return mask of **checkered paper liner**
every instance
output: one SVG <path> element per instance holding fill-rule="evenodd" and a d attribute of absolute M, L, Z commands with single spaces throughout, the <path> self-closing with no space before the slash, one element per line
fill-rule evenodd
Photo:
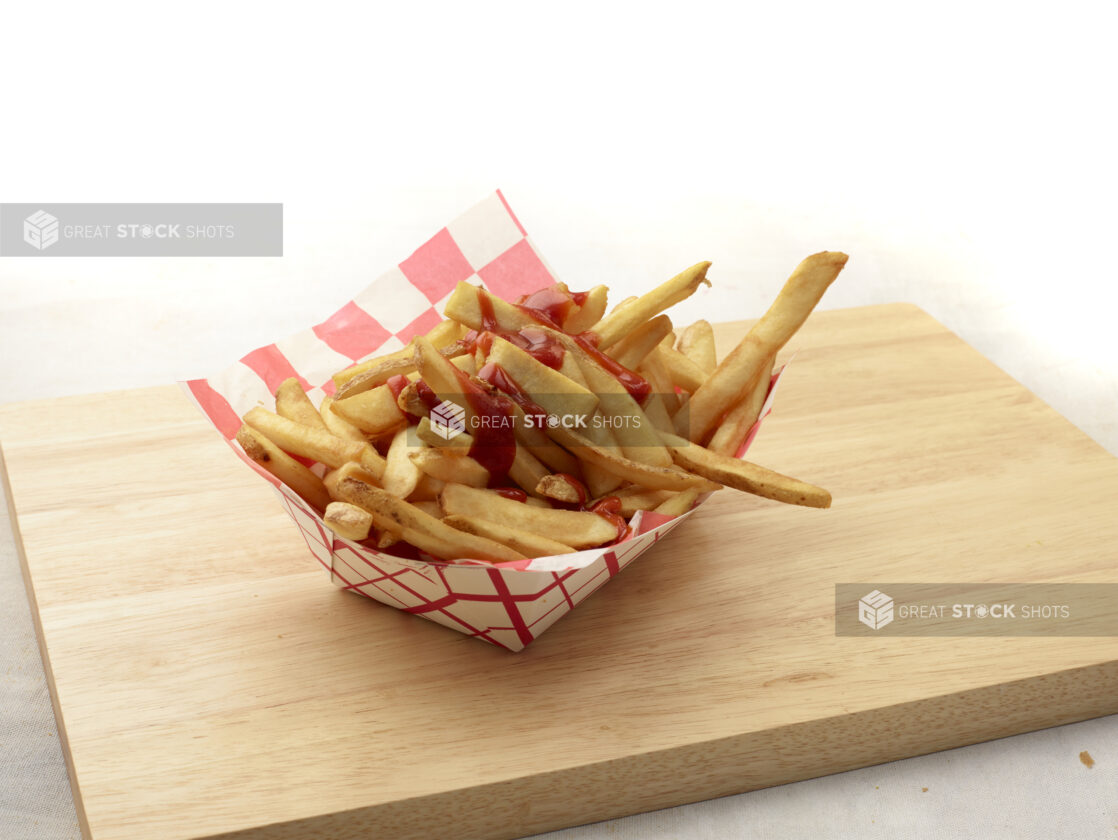
<path fill-rule="evenodd" d="M 259 403 L 271 408 L 277 386 L 290 377 L 297 378 L 315 404 L 334 392 L 333 373 L 363 359 L 396 350 L 440 321 L 442 305 L 460 280 L 480 285 L 509 302 L 557 281 L 499 190 L 447 225 L 399 265 L 381 276 L 322 323 L 254 351 L 214 376 L 181 383 L 186 392 L 244 462 L 270 483 L 313 554 L 337 586 L 512 651 L 519 651 L 686 519 L 694 510 L 673 519 L 650 512 L 639 512 L 631 519 L 632 535 L 620 544 L 576 553 L 496 564 L 466 559 L 456 562 L 424 562 L 382 553 L 333 534 L 307 502 L 246 456 L 234 440 L 244 414 Z M 762 411 L 763 418 L 770 410 L 778 374 Z M 741 448 L 743 453 L 759 429 L 760 419 Z"/>

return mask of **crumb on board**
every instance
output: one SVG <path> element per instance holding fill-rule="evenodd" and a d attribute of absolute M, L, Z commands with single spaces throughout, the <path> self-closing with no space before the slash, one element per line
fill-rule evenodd
<path fill-rule="evenodd" d="M 1093 758 L 1088 751 L 1085 750 L 1079 753 L 1079 759 L 1083 765 L 1090 769 L 1094 766 L 1095 762 Z"/>
<path fill-rule="evenodd" d="M 928 787 L 922 787 L 921 791 L 925 793 L 929 791 Z"/>

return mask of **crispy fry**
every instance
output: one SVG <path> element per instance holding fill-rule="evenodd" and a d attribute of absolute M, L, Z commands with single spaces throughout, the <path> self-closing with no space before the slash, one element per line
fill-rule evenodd
<path fill-rule="evenodd" d="M 323 431 L 329 431 L 323 419 L 313 405 L 297 379 L 293 377 L 282 382 L 276 393 L 276 413 L 280 416 L 309 427 L 319 429 Z"/>
<path fill-rule="evenodd" d="M 361 431 L 332 410 L 333 397 L 325 396 L 319 407 L 319 412 L 326 427 L 332 434 L 344 440 L 349 440 L 361 443 L 368 442 Z"/>
<path fill-rule="evenodd" d="M 672 323 L 667 315 L 661 314 L 643 323 L 626 336 L 617 342 L 610 351 L 611 357 L 625 368 L 636 370 L 646 356 L 656 348 L 672 330 Z"/>
<path fill-rule="evenodd" d="M 616 528 L 602 517 L 590 512 L 538 508 L 461 485 L 447 485 L 439 500 L 447 515 L 455 514 L 485 519 L 552 539 L 577 548 L 586 548 L 601 545 L 617 538 Z"/>
<path fill-rule="evenodd" d="M 567 414 L 588 416 L 598 404 L 598 398 L 595 393 L 562 373 L 543 364 L 522 349 L 501 338 L 495 338 L 492 343 L 488 360 L 501 368 L 509 379 L 547 413 L 558 417 Z M 564 335 L 558 332 L 539 328 L 545 333 L 555 336 Z"/>
<path fill-rule="evenodd" d="M 345 399 L 335 399 L 331 405 L 332 411 L 368 435 L 378 437 L 394 431 L 406 423 L 406 417 L 397 407 L 393 393 L 387 386 L 379 386 L 370 390 Z"/>
<path fill-rule="evenodd" d="M 596 445 L 578 433 L 560 426 L 549 430 L 549 434 L 581 459 L 599 467 L 621 479 L 655 489 L 683 490 L 694 486 L 704 491 L 717 489 L 718 485 L 698 475 L 692 475 L 675 467 L 662 467 L 633 461 Z M 597 492 L 591 487 L 591 492 L 596 496 L 605 495 Z"/>
<path fill-rule="evenodd" d="M 333 501 L 326 508 L 324 519 L 325 524 L 338 535 L 348 539 L 359 541 L 367 538 L 374 522 L 368 512 L 357 506 L 346 502 Z"/>
<path fill-rule="evenodd" d="M 459 483 L 474 487 L 487 487 L 490 477 L 489 471 L 477 461 L 460 448 L 450 449 L 427 448 L 414 450 L 409 453 L 410 459 L 420 471 L 427 475 L 444 482 Z"/>
<path fill-rule="evenodd" d="M 671 516 L 678 516 L 689 511 L 696 501 L 699 495 L 699 491 L 693 488 L 673 495 L 654 508 L 654 512 Z"/>
<path fill-rule="evenodd" d="M 413 352 L 411 356 L 387 358 L 379 362 L 361 374 L 351 378 L 337 390 L 336 399 L 343 399 L 372 389 L 387 382 L 387 380 L 397 375 L 406 375 L 416 370 L 416 360 Z M 460 340 L 441 347 L 435 345 L 425 338 L 441 355 L 456 362 L 461 359 L 466 358 L 471 349 L 469 344 Z M 414 350 L 414 340 L 411 346 Z"/>
<path fill-rule="evenodd" d="M 590 289 L 586 294 L 586 298 L 581 306 L 575 308 L 564 320 L 562 327 L 566 333 L 577 334 L 591 329 L 598 323 L 604 314 L 607 302 L 608 288 L 602 284 Z"/>
<path fill-rule="evenodd" d="M 470 558 L 492 562 L 504 562 L 524 559 L 524 555 L 495 541 L 462 532 L 384 490 L 354 478 L 347 478 L 338 483 L 338 491 L 344 499 L 368 511 L 377 527 L 390 531 L 420 549 L 436 557 L 449 560 Z"/>
<path fill-rule="evenodd" d="M 536 495 L 536 487 L 542 477 L 549 474 L 547 468 L 524 447 L 517 445 L 512 463 L 508 472 L 508 478 L 531 495 Z M 467 432 L 463 432 L 449 440 L 444 439 L 431 428 L 429 417 L 423 417 L 415 430 L 419 439 L 435 447 L 466 452 L 474 445 L 474 437 Z"/>
<path fill-rule="evenodd" d="M 486 299 L 491 308 L 498 327 L 501 331 L 514 332 L 524 327 L 538 326 L 538 322 L 525 312 L 493 295 L 483 288 L 469 285 L 463 281 L 459 283 L 447 301 L 444 311 L 445 316 L 473 330 L 483 330 L 482 310 L 479 298 Z"/>
<path fill-rule="evenodd" d="M 412 501 L 411 503 L 418 509 L 437 519 L 444 519 L 444 514 L 438 502 L 436 498 L 428 500 Z"/>
<path fill-rule="evenodd" d="M 753 389 L 762 373 L 768 359 L 776 354 L 800 327 L 847 262 L 847 255 L 839 252 L 821 252 L 807 258 L 799 264 L 765 315 L 757 322 L 738 346 L 726 356 L 707 380 L 692 396 L 685 417 L 677 425 L 677 432 L 699 442 L 707 440 L 715 425 L 740 397 Z"/>
<path fill-rule="evenodd" d="M 352 379 L 368 371 L 393 359 L 411 359 L 414 353 L 414 348 L 410 344 L 400 350 L 372 358 L 335 373 L 332 378 L 339 389 Z M 444 347 L 455 342 L 461 337 L 459 325 L 452 321 L 444 320 L 435 325 L 425 336 L 436 347 Z"/>
<path fill-rule="evenodd" d="M 335 469 L 348 461 L 360 461 L 364 446 L 353 441 L 345 441 L 323 430 L 309 427 L 279 416 L 257 405 L 244 416 L 244 422 L 268 438 L 286 452 L 320 462 Z"/>
<path fill-rule="evenodd" d="M 670 456 L 664 448 L 657 432 L 639 404 L 615 376 L 604 368 L 597 359 L 569 336 L 546 328 L 541 328 L 543 332 L 562 344 L 567 355 L 574 358 L 592 390 L 598 395 L 598 407 L 604 428 L 610 430 L 626 457 L 632 460 L 659 466 L 669 466 L 672 462 Z M 593 438 L 593 434 L 588 431 L 587 437 Z"/>
<path fill-rule="evenodd" d="M 774 359 L 770 358 L 762 369 L 762 373 L 751 391 L 730 410 L 713 434 L 707 448 L 714 452 L 732 457 L 745 440 L 750 430 L 758 418 L 770 388 Z"/>
<path fill-rule="evenodd" d="M 652 510 L 669 499 L 679 494 L 675 491 L 665 490 L 656 490 L 645 488 L 634 488 L 641 492 L 620 493 L 616 491 L 610 495 L 617 496 L 621 502 L 621 514 L 626 517 L 630 517 L 638 510 Z"/>
<path fill-rule="evenodd" d="M 572 481 L 570 476 L 563 474 L 555 474 L 543 477 L 537 485 L 536 490 L 540 496 L 571 504 L 582 504 L 587 501 L 585 488 Z"/>
<path fill-rule="evenodd" d="M 559 541 L 528 531 L 476 517 L 454 514 L 445 516 L 443 520 L 446 524 L 464 532 L 491 539 L 501 543 L 529 557 L 549 556 L 574 553 L 576 549 Z"/>
<path fill-rule="evenodd" d="M 664 438 L 677 463 L 695 474 L 704 476 L 723 485 L 756 495 L 790 504 L 821 508 L 830 507 L 831 495 L 824 489 L 781 474 L 755 464 L 715 453 L 681 437 L 665 434 Z"/>
<path fill-rule="evenodd" d="M 381 487 L 398 498 L 405 499 L 416 489 L 420 476 L 420 471 L 410 457 L 412 449 L 409 439 L 409 432 L 406 427 L 400 429 L 393 438 L 386 457 L 386 467 L 381 480 Z"/>
<path fill-rule="evenodd" d="M 708 375 L 692 360 L 677 350 L 660 345 L 656 352 L 666 371 L 673 385 L 677 386 L 681 389 L 693 394 L 703 383 Z"/>
<path fill-rule="evenodd" d="M 371 484 L 379 485 L 379 478 L 373 475 L 361 465 L 355 462 L 348 462 L 337 469 L 327 472 L 322 480 L 331 498 L 336 501 L 342 500 L 337 491 L 337 484 L 345 478 L 356 478 Z"/>
<path fill-rule="evenodd" d="M 648 381 L 652 389 L 652 394 L 659 397 L 669 415 L 674 416 L 679 410 L 681 403 L 667 370 L 662 361 L 658 352 L 649 352 L 636 372 Z"/>
<path fill-rule="evenodd" d="M 599 347 L 605 350 L 643 323 L 672 305 L 686 299 L 703 283 L 708 283 L 706 275 L 710 262 L 701 262 L 691 267 L 630 303 L 616 309 L 593 329 L 599 338 Z"/>
<path fill-rule="evenodd" d="M 715 369 L 717 362 L 713 329 L 709 321 L 700 319 L 685 328 L 679 336 L 677 349 L 695 363 L 704 373 L 709 375 Z"/>
<path fill-rule="evenodd" d="M 323 511 L 330 502 L 330 496 L 322 480 L 307 468 L 289 455 L 264 435 L 248 426 L 243 424 L 235 438 L 249 458 L 259 464 L 315 508 Z"/>
<path fill-rule="evenodd" d="M 436 502 L 446 483 L 425 473 L 421 475 L 416 487 L 412 493 L 407 500 L 416 503 L 432 501 Z"/>

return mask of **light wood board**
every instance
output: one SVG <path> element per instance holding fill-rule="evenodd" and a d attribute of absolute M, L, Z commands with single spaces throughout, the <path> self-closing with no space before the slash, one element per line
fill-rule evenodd
<path fill-rule="evenodd" d="M 205 838 L 511 837 L 807 778 L 1118 711 L 1118 638 L 835 638 L 834 584 L 849 581 L 1118 581 L 1118 461 L 920 309 L 899 304 L 817 313 L 789 348 L 798 352 L 750 458 L 829 488 L 836 499 L 831 511 L 796 509 L 724 490 L 674 533 L 520 654 L 511 654 L 332 587 L 264 482 L 243 466 L 175 387 L 14 404 L 0 409 L 0 436 L 27 576 L 83 828 L 95 840 Z M 744 333 L 740 323 L 717 328 L 722 351 Z"/>

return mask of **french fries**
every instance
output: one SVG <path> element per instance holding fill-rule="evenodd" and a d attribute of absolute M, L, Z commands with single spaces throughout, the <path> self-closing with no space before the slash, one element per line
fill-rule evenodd
<path fill-rule="evenodd" d="M 805 259 L 795 270 L 768 311 L 753 327 L 742 341 L 718 366 L 710 376 L 694 393 L 688 404 L 686 415 L 677 426 L 677 431 L 694 441 L 705 442 L 713 427 L 740 397 L 753 389 L 762 374 L 768 359 L 776 355 L 803 323 L 847 262 L 847 255 L 839 252 L 821 252 Z"/>
<path fill-rule="evenodd" d="M 247 454 L 312 505 L 336 534 L 383 551 L 406 542 L 433 560 L 501 563 L 604 546 L 629 538 L 628 519 L 641 510 L 675 517 L 689 512 L 704 494 L 726 487 L 797 506 L 828 507 L 832 499 L 826 490 L 733 457 L 756 421 L 767 394 L 775 357 L 803 322 L 847 261 L 844 253 L 822 252 L 802 261 L 750 334 L 719 363 L 710 323 L 699 319 L 676 334 L 665 309 L 691 296 L 706 280 L 710 262 L 700 262 L 641 296 L 622 301 L 608 313 L 605 285 L 577 295 L 561 283 L 509 303 L 468 283 L 459 283 L 445 304 L 446 319 L 398 351 L 367 359 L 334 374 L 335 394 L 315 404 L 294 377 L 277 388 L 275 413 L 260 405 L 248 411 L 236 439 Z"/>

